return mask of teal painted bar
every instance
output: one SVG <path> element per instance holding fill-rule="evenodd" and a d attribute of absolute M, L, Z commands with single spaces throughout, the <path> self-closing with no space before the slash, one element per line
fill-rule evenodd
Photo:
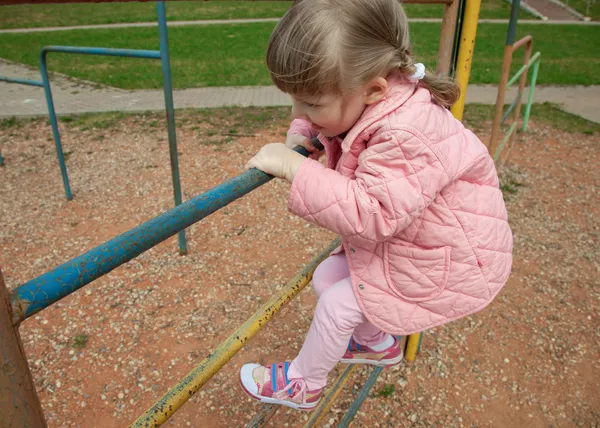
<path fill-rule="evenodd" d="M 540 64 L 541 60 L 541 55 L 535 54 L 538 55 L 533 67 L 532 78 L 529 92 L 528 97 L 528 101 L 524 115 L 523 126 L 522 130 L 525 131 L 527 130 L 528 123 L 531 111 L 531 108 L 533 100 L 533 96 L 537 79 Z"/>

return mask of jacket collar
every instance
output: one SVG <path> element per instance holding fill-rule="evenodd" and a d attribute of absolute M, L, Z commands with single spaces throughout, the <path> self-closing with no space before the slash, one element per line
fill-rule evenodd
<path fill-rule="evenodd" d="M 392 73 L 387 78 L 389 86 L 388 92 L 384 98 L 380 101 L 367 107 L 357 122 L 350 130 L 342 142 L 342 152 L 348 152 L 356 139 L 368 128 L 376 122 L 401 106 L 413 95 L 417 88 L 417 83 L 406 79 L 398 73 Z"/>

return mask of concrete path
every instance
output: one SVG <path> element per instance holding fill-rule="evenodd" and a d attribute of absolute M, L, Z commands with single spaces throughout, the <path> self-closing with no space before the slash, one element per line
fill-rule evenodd
<path fill-rule="evenodd" d="M 156 27 L 158 22 L 139 22 L 137 23 L 128 23 L 106 24 L 56 27 L 23 28 L 13 29 L 0 29 L 0 34 L 7 33 L 23 33 L 46 32 L 77 30 L 104 29 L 108 29 L 150 27 Z M 264 18 L 260 19 L 241 19 L 219 20 L 168 21 L 168 27 L 187 26 L 194 26 L 253 23 L 270 22 L 277 22 L 280 18 Z M 518 24 L 553 25 L 600 25 L 600 22 L 594 21 L 566 20 L 554 21 L 556 20 L 533 20 L 521 19 Z M 408 20 L 413 23 L 441 23 L 441 19 L 437 18 L 413 18 Z M 499 24 L 508 25 L 508 19 L 480 19 L 478 23 Z"/>
<path fill-rule="evenodd" d="M 56 111 L 59 115 L 114 111 L 134 112 L 139 111 L 164 111 L 164 98 L 162 90 L 140 90 L 132 91 L 100 86 L 92 83 L 72 79 L 55 74 L 52 79 L 52 88 Z M 209 108 L 229 106 L 290 106 L 289 97 L 272 86 L 260 87 L 228 87 L 194 88 L 174 91 L 175 108 Z M 587 119 L 600 123 L 600 86 L 573 86 L 569 87 L 537 87 L 534 98 L 535 103 L 549 102 L 561 105 L 567 111 L 581 116 Z M 0 82 L 0 117 L 47 115 L 47 109 L 43 88 Z M 495 104 L 497 92 L 495 85 L 470 85 L 467 94 L 467 103 Z M 40 81 L 39 71 L 0 59 L 0 75 Z M 507 104 L 517 95 L 513 91 L 507 95 Z"/>

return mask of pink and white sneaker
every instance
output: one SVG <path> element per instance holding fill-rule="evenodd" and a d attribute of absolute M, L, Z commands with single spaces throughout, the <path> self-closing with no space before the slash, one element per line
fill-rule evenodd
<path fill-rule="evenodd" d="M 394 337 L 394 343 L 386 349 L 382 351 L 376 351 L 367 346 L 358 344 L 352 337 L 350 340 L 347 351 L 341 360 L 342 363 L 353 364 L 368 364 L 383 367 L 393 366 L 400 363 L 403 358 L 403 350 L 401 342 L 397 337 Z"/>
<path fill-rule="evenodd" d="M 301 379 L 288 380 L 287 375 L 289 367 L 289 362 L 272 364 L 270 368 L 256 364 L 246 364 L 241 368 L 240 375 L 240 379 L 241 385 L 245 392 L 253 398 L 264 403 L 283 405 L 294 409 L 305 410 L 312 410 L 318 403 L 321 397 L 322 389 L 312 391 L 308 391 L 305 381 Z"/>

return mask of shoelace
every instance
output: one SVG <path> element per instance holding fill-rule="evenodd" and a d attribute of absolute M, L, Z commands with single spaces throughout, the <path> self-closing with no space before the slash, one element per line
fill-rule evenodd
<path fill-rule="evenodd" d="M 282 389 L 273 393 L 273 397 L 277 399 L 283 400 L 287 398 L 288 396 L 293 397 L 297 396 L 299 393 L 303 404 L 306 404 L 307 387 L 306 383 L 304 379 L 299 378 L 291 380 L 289 384 Z M 300 387 L 296 392 L 295 389 L 298 385 Z M 292 393 L 291 395 L 287 392 L 291 389 Z"/>

